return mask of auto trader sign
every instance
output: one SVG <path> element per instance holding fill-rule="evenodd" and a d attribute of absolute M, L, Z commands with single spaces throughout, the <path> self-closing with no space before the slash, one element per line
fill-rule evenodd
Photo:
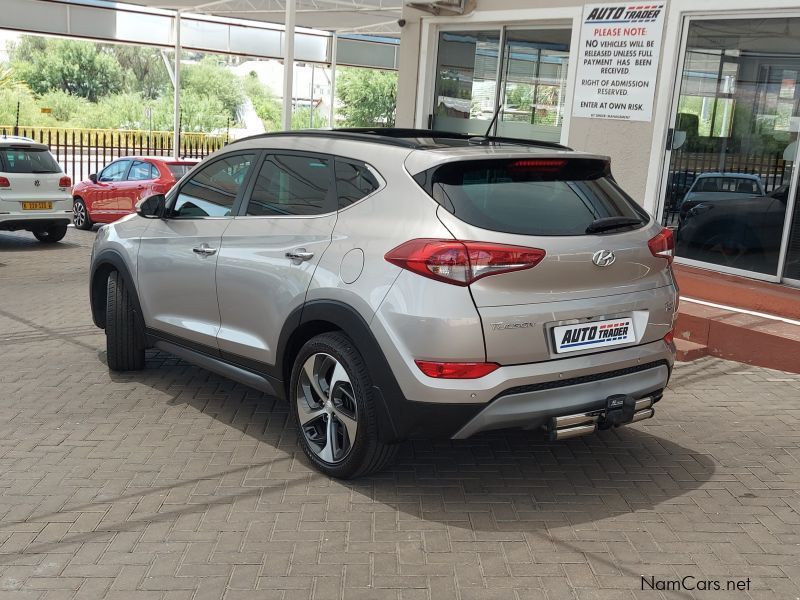
<path fill-rule="evenodd" d="M 634 4 L 598 4 L 585 6 L 582 26 L 573 115 L 580 117 L 646 121 L 651 120 L 662 33 L 665 3 L 638 3 Z"/>

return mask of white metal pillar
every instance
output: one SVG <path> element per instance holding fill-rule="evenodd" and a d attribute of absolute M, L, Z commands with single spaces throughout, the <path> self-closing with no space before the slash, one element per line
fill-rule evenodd
<path fill-rule="evenodd" d="M 336 83 L 337 61 L 337 54 L 338 34 L 334 30 L 332 37 L 331 51 L 330 76 L 330 101 L 329 128 L 335 128 L 335 97 Z"/>
<path fill-rule="evenodd" d="M 283 129 L 287 131 L 291 129 L 293 94 L 294 45 L 295 39 L 296 0 L 286 0 L 285 14 L 284 65 L 283 96 L 283 110 L 282 115 L 283 125 Z"/>
<path fill-rule="evenodd" d="M 176 159 L 180 158 L 180 129 L 181 125 L 180 104 L 180 94 L 181 82 L 180 78 L 181 68 L 181 39 L 180 35 L 181 27 L 181 13 L 178 9 L 175 14 L 175 27 L 174 36 L 175 46 L 174 69 L 174 108 L 173 139 L 173 154 Z"/>

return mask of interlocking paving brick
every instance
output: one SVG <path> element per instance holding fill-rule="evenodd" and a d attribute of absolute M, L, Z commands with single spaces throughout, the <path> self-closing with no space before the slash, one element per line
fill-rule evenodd
<path fill-rule="evenodd" d="M 459 442 L 419 441 L 404 447 L 396 464 L 383 473 L 353 482 L 332 481 L 312 470 L 298 449 L 285 404 L 159 352 L 149 352 L 145 372 L 110 375 L 104 363 L 104 336 L 91 324 L 87 296 L 88 260 L 93 233 L 70 230 L 63 243 L 44 247 L 27 234 L 0 233 L 0 600 L 107 598 L 111 600 L 291 599 L 508 600 L 687 598 L 693 594 L 642 590 L 640 577 L 751 580 L 750 592 L 695 593 L 698 598 L 795 598 L 800 596 L 800 377 L 710 358 L 679 365 L 654 420 L 585 438 L 550 444 L 536 433 L 498 432 Z"/>

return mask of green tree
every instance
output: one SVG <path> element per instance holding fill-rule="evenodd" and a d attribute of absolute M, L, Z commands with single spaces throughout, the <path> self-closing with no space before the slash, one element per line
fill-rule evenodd
<path fill-rule="evenodd" d="M 323 128 L 328 126 L 328 118 L 320 110 L 315 109 L 312 116 L 311 108 L 307 107 L 302 107 L 292 110 L 291 128 L 294 130 L 303 129 L 314 129 Z"/>
<path fill-rule="evenodd" d="M 131 91 L 140 92 L 145 99 L 153 99 L 170 92 L 172 88 L 170 77 L 159 50 L 142 46 L 122 45 L 107 45 L 108 51 L 116 58 L 122 68 L 126 72 L 127 88 Z"/>
<path fill-rule="evenodd" d="M 223 121 L 227 122 L 228 117 L 235 123 L 240 106 L 244 101 L 244 93 L 241 80 L 231 71 L 220 65 L 218 59 L 213 56 L 207 56 L 196 65 L 185 65 L 181 72 L 182 89 L 187 95 L 195 94 L 197 98 L 204 96 L 219 102 L 224 113 Z"/>
<path fill-rule="evenodd" d="M 393 127 L 395 120 L 397 97 L 397 73 L 393 71 L 383 71 L 371 69 L 355 68 L 342 68 L 337 78 L 336 95 L 340 104 L 338 112 L 343 119 L 342 125 L 350 127 Z"/>
<path fill-rule="evenodd" d="M 59 90 L 94 101 L 103 96 L 122 91 L 125 79 L 124 72 L 116 58 L 94 43 L 70 40 L 38 38 L 30 41 L 29 36 L 24 36 L 20 42 L 9 47 L 12 67 L 16 76 L 27 84 L 33 92 L 40 95 L 55 90 Z"/>
<path fill-rule="evenodd" d="M 243 87 L 246 94 L 250 99 L 257 114 L 262 121 L 266 131 L 275 131 L 280 130 L 282 122 L 281 121 L 282 109 L 281 105 L 268 88 L 261 84 L 255 72 L 251 72 L 244 78 Z"/>

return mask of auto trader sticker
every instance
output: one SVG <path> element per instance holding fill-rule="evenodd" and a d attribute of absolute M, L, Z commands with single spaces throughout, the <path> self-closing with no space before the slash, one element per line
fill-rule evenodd
<path fill-rule="evenodd" d="M 579 117 L 615 119 L 650 122 L 657 75 L 665 8 L 665 3 L 639 3 L 586 5 L 584 9 L 573 110 L 573 115 Z"/>

